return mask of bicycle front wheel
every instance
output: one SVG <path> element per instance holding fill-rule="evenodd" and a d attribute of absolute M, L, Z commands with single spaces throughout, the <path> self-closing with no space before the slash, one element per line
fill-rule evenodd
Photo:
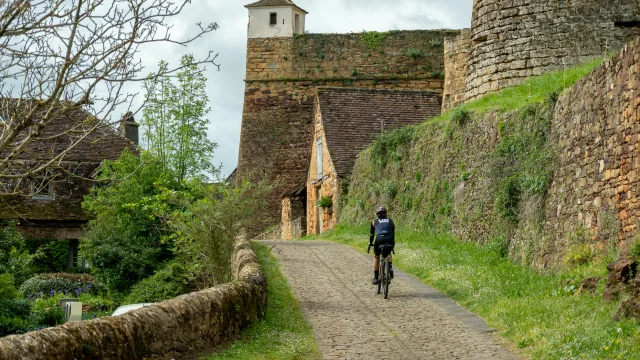
<path fill-rule="evenodd" d="M 385 261 L 385 265 L 384 268 L 385 268 L 383 280 L 384 294 L 384 298 L 386 299 L 388 298 L 388 294 L 390 282 L 390 274 L 389 263 Z"/>

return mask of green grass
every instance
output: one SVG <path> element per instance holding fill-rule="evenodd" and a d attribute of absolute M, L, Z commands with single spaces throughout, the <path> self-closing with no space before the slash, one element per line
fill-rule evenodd
<path fill-rule="evenodd" d="M 517 348 L 537 359 L 640 359 L 640 321 L 615 321 L 612 316 L 617 312 L 618 303 L 608 304 L 601 299 L 602 284 L 595 295 L 574 293 L 580 280 L 590 276 L 606 276 L 604 265 L 593 264 L 556 273 L 541 272 L 519 265 L 499 256 L 496 250 L 473 243 L 457 241 L 452 235 L 409 231 L 400 231 L 397 235 L 397 254 L 394 258 L 394 265 L 442 291 L 473 312 L 483 317 Z M 366 251 L 368 228 L 349 228 L 342 225 L 322 236 L 310 237 L 345 243 L 361 251 Z"/>
<path fill-rule="evenodd" d="M 208 358 L 211 359 L 322 359 L 313 335 L 312 328 L 305 320 L 290 287 L 281 272 L 276 258 L 271 254 L 268 247 L 262 244 L 254 243 L 254 248 L 268 279 L 268 307 L 265 319 L 246 330 L 242 335 L 241 339 L 237 341 L 229 348 Z"/>
<path fill-rule="evenodd" d="M 552 94 L 560 94 L 566 89 L 570 88 L 579 80 L 591 72 L 603 63 L 603 59 L 597 59 L 593 61 L 579 66 L 566 69 L 566 71 L 557 71 L 529 78 L 521 85 L 506 88 L 500 91 L 486 95 L 477 100 L 466 103 L 461 108 L 471 112 L 484 112 L 496 110 L 501 112 L 519 109 L 524 107 L 529 104 L 542 102 Z M 453 112 L 449 111 L 426 122 L 428 123 L 435 123 L 451 119 Z"/>

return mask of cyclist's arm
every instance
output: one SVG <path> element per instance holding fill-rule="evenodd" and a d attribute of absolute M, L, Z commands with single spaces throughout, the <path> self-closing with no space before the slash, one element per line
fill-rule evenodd
<path fill-rule="evenodd" d="M 370 235 L 369 242 L 372 243 L 374 239 L 375 229 L 374 222 L 372 222 L 370 228 Z"/>

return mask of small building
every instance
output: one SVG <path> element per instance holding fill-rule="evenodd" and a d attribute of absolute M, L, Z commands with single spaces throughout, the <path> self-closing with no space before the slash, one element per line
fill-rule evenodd
<path fill-rule="evenodd" d="M 442 96 L 437 92 L 417 91 L 360 89 L 350 88 L 328 88 L 318 87 L 316 96 L 313 141 L 311 148 L 311 159 L 306 187 L 306 220 L 307 234 L 319 234 L 334 227 L 339 219 L 341 197 L 348 182 L 358 154 L 372 144 L 378 135 L 402 127 L 422 123 L 427 119 L 440 115 Z M 322 198 L 324 202 L 333 203 L 329 207 L 319 208 L 317 204 Z"/>
<path fill-rule="evenodd" d="M 305 33 L 305 18 L 308 12 L 302 9 L 289 0 L 262 0 L 245 6 L 249 11 L 248 38 L 291 37 Z"/>
<path fill-rule="evenodd" d="M 136 152 L 138 141 L 138 126 L 130 112 L 124 115 L 117 130 L 110 125 L 82 109 L 73 109 L 56 117 L 43 129 L 43 133 L 30 144 L 14 161 L 14 166 L 23 166 L 33 169 L 33 165 L 46 163 L 63 152 L 68 152 L 61 160 L 45 170 L 32 176 L 15 180 L 0 180 L 0 184 L 5 190 L 9 184 L 13 187 L 11 192 L 0 193 L 0 220 L 17 220 L 19 231 L 25 239 L 55 239 L 69 242 L 69 267 L 82 266 L 83 260 L 78 258 L 78 242 L 84 235 L 84 227 L 91 217 L 81 206 L 85 196 L 91 192 L 94 184 L 90 179 L 98 173 L 101 165 L 106 160 L 117 160 L 126 148 Z M 95 131 L 87 135 L 81 131 L 82 126 L 95 121 L 99 122 Z M 68 145 L 77 143 L 72 149 Z M 7 154 L 0 154 L 0 158 L 4 158 Z"/>

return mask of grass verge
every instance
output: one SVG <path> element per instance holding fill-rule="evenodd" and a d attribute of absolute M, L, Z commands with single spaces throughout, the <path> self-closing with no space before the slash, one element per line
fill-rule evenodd
<path fill-rule="evenodd" d="M 279 268 L 278 261 L 270 252 L 268 247 L 262 244 L 254 243 L 254 249 L 264 270 L 268 280 L 268 307 L 265 319 L 246 330 L 239 339 L 229 348 L 208 358 L 209 360 L 218 359 L 276 359 L 280 360 L 295 359 L 322 359 L 313 335 L 312 328 L 305 320 L 302 314 L 298 303 L 293 294 L 291 289 Z"/>
<path fill-rule="evenodd" d="M 530 268 L 516 264 L 499 255 L 499 251 L 473 243 L 459 241 L 449 234 L 400 231 L 396 236 L 397 254 L 394 258 L 394 265 L 442 291 L 471 311 L 483 317 L 515 346 L 537 359 L 640 359 L 640 321 L 616 321 L 612 319 L 618 307 L 618 303 L 607 304 L 601 299 L 602 283 L 595 294 L 577 294 L 578 281 L 590 276 L 605 276 L 606 270 L 603 265 L 587 265 L 556 273 L 538 272 Z M 309 237 L 317 239 L 330 240 L 349 245 L 362 252 L 366 251 L 368 228 L 349 228 L 342 225 L 322 236 Z"/>

